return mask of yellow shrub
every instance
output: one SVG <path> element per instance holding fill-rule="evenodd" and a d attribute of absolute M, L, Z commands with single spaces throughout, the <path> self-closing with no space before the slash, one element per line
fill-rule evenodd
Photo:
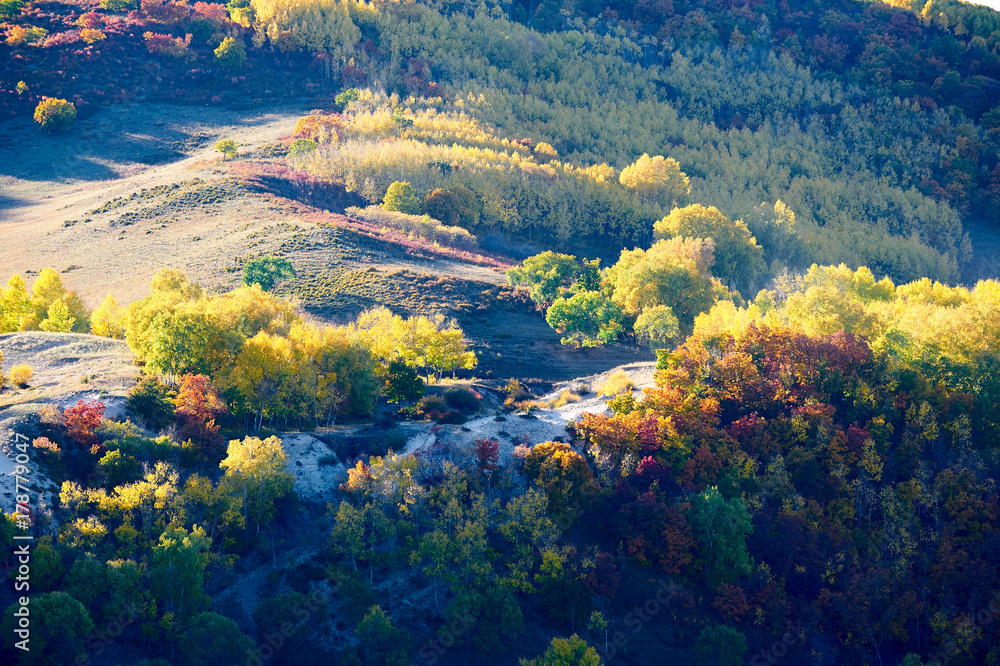
<path fill-rule="evenodd" d="M 33 376 L 32 368 L 27 365 L 23 364 L 13 367 L 10 371 L 10 376 L 9 378 L 12 383 L 20 387 L 26 387 L 31 380 Z"/>
<path fill-rule="evenodd" d="M 634 383 L 628 375 L 628 374 L 621 370 L 617 370 L 610 375 L 601 385 L 598 391 L 598 396 L 614 396 L 634 389 Z"/>

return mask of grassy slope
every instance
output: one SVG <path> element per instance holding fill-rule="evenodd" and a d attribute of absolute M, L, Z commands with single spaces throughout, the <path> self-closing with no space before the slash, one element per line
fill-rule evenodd
<path fill-rule="evenodd" d="M 285 286 L 285 294 L 297 296 L 305 310 L 322 321 L 343 322 L 367 307 L 383 304 L 405 313 L 443 313 L 457 319 L 472 339 L 482 362 L 475 374 L 493 378 L 520 377 L 554 381 L 599 372 L 622 363 L 651 359 L 648 351 L 626 347 L 576 351 L 566 349 L 529 302 L 512 297 L 501 270 L 398 245 L 337 226 L 344 219 L 247 186 L 238 177 L 243 167 L 223 162 L 213 146 L 217 139 L 231 136 L 241 147 L 241 160 L 264 160 L 308 109 L 285 109 L 241 115 L 217 110 L 142 104 L 106 107 L 65 136 L 47 139 L 31 128 L 8 123 L 0 128 L 0 241 L 0 279 L 16 272 L 30 275 L 49 265 L 64 274 L 64 282 L 95 308 L 108 292 L 125 304 L 146 294 L 149 280 L 160 266 L 176 267 L 211 290 L 224 290 L 238 285 L 242 261 L 255 255 L 276 253 L 289 257 L 301 279 Z M 22 142 L 2 141 L 16 136 L 24 137 Z"/>

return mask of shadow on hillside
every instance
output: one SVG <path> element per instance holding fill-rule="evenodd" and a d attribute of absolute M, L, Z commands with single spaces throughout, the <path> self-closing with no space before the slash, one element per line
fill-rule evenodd
<path fill-rule="evenodd" d="M 274 115 L 236 116 L 228 109 L 141 104 L 124 107 L 119 105 L 102 108 L 94 114 L 77 122 L 65 135 L 43 136 L 30 119 L 23 118 L 0 125 L 0 174 L 35 182 L 95 181 L 116 179 L 139 167 L 168 164 L 185 158 L 193 152 L 211 145 L 227 127 L 249 128 L 274 122 Z"/>

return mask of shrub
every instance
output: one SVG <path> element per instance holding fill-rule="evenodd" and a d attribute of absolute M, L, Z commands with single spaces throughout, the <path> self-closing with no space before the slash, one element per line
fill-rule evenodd
<path fill-rule="evenodd" d="M 190 53 L 188 48 L 190 44 L 191 36 L 189 35 L 184 39 L 172 37 L 171 35 L 146 32 L 143 36 L 145 40 L 148 52 L 155 55 L 161 55 L 179 59 L 186 58 Z"/>
<path fill-rule="evenodd" d="M 247 54 L 246 49 L 242 41 L 232 37 L 226 37 L 216 49 L 214 52 L 217 63 L 222 67 L 229 69 L 240 68 L 244 66 L 247 58 Z"/>
<path fill-rule="evenodd" d="M 444 399 L 448 406 L 454 409 L 469 413 L 473 413 L 478 411 L 480 406 L 480 400 L 476 393 L 469 388 L 457 387 L 444 391 Z"/>
<path fill-rule="evenodd" d="M 17 83 L 16 90 L 19 96 L 23 94 L 28 91 L 28 87 L 26 83 L 22 80 Z"/>
<path fill-rule="evenodd" d="M 87 403 L 79 400 L 76 406 L 66 409 L 63 416 L 69 437 L 79 444 L 89 444 L 96 443 L 95 430 L 100 426 L 105 408 L 104 404 L 98 401 Z"/>
<path fill-rule="evenodd" d="M 634 383 L 628 375 L 622 370 L 617 370 L 609 375 L 607 379 L 602 384 L 597 392 L 599 396 L 614 396 L 627 391 L 632 391 L 634 388 Z"/>
<path fill-rule="evenodd" d="M 13 26 L 10 30 L 6 40 L 9 45 L 14 46 L 37 43 L 48 35 L 48 31 L 44 28 L 32 27 Z"/>
<path fill-rule="evenodd" d="M 105 10 L 117 12 L 125 12 L 130 10 L 139 9 L 139 0 L 100 0 L 100 7 Z"/>
<path fill-rule="evenodd" d="M 88 45 L 106 39 L 106 34 L 102 31 L 98 29 L 84 28 L 80 31 L 80 36 Z"/>
<path fill-rule="evenodd" d="M 237 154 L 237 147 L 235 143 L 232 139 L 225 139 L 218 141 L 215 145 L 215 150 L 223 154 L 223 160 L 234 158 Z"/>
<path fill-rule="evenodd" d="M 39 449 L 44 457 L 53 461 L 58 460 L 61 456 L 61 450 L 57 444 L 45 437 L 38 437 L 32 443 L 34 448 Z"/>
<path fill-rule="evenodd" d="M 436 419 L 441 417 L 448 410 L 448 406 L 444 398 L 438 395 L 426 395 L 418 402 L 417 409 L 418 413 L 430 419 Z"/>
<path fill-rule="evenodd" d="M 293 141 L 289 149 L 289 156 L 296 158 L 316 150 L 318 144 L 314 140 L 306 138 L 299 138 Z"/>
<path fill-rule="evenodd" d="M 568 389 L 564 389 L 554 401 L 552 401 L 551 408 L 560 408 L 568 404 L 578 402 L 581 400 L 581 396 Z"/>
<path fill-rule="evenodd" d="M 517 406 L 521 403 L 532 399 L 533 395 L 516 379 L 512 379 L 504 389 L 508 396 L 504 404 L 507 408 L 512 408 Z"/>
<path fill-rule="evenodd" d="M 75 122 L 77 113 L 74 105 L 65 99 L 43 98 L 36 107 L 34 114 L 34 120 L 39 123 L 41 131 L 46 134 L 55 134 L 66 130 Z"/>
<path fill-rule="evenodd" d="M 409 182 L 396 181 L 389 186 L 383 201 L 383 205 L 386 210 L 395 211 L 416 215 L 420 213 L 421 203 Z"/>
<path fill-rule="evenodd" d="M 25 364 L 21 364 L 13 367 L 10 371 L 9 378 L 12 383 L 20 387 L 26 387 L 33 377 L 33 372 L 31 367 Z"/>

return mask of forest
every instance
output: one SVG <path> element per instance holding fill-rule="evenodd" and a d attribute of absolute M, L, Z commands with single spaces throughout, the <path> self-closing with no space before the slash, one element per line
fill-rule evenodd
<path fill-rule="evenodd" d="M 0 510 L 0 632 L 4 663 L 146 666 L 263 664 L 596 666 L 614 664 L 1000 664 L 1000 283 L 968 230 L 1000 234 L 1000 12 L 959 0 L 541 1 L 233 0 L 227 4 L 173 0 L 0 0 L 0 113 L 39 135 L 43 151 L 80 135 L 106 110 L 165 103 L 237 111 L 292 105 L 294 130 L 259 148 L 227 135 L 190 153 L 287 224 L 314 219 L 367 239 L 362 261 L 376 262 L 384 246 L 462 277 L 420 283 L 471 310 L 410 307 L 374 298 L 331 315 L 314 291 L 345 300 L 346 285 L 324 283 L 306 241 L 234 251 L 215 267 L 164 259 L 138 299 L 122 297 L 135 274 L 105 277 L 97 303 L 85 298 L 79 251 L 25 271 L 0 269 L 0 440 L 14 479 L 44 479 Z M 483 314 L 538 323 L 550 354 L 599 360 L 624 350 L 650 360 L 648 381 L 610 361 L 593 376 L 560 383 L 524 375 L 478 375 L 508 333 L 482 333 Z M 125 356 L 134 375 L 120 399 L 90 385 L 109 365 L 73 380 L 73 399 L 18 411 L 39 389 L 52 353 L 24 360 L 25 340 L 97 342 Z M 104 201 L 80 225 L 167 190 L 161 186 Z M 19 547 L 30 535 L 30 579 L 17 579 Z M 381 279 L 404 283 L 397 257 Z"/>

